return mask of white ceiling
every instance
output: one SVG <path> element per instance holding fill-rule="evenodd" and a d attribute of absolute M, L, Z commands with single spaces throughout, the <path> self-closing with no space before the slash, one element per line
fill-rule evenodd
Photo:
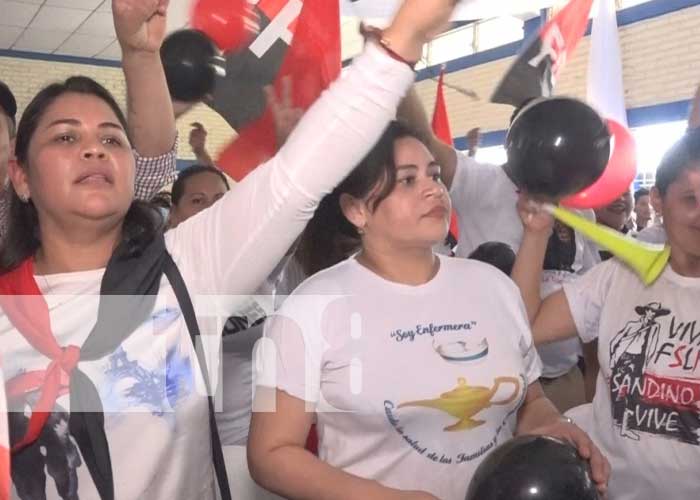
<path fill-rule="evenodd" d="M 119 60 L 121 55 L 114 31 L 111 10 L 111 0 L 0 0 L 0 49 L 113 60 Z M 362 42 L 357 31 L 357 19 L 344 18 L 342 25 L 344 57 L 359 52 Z M 187 25 L 189 8 L 191 0 L 171 0 L 168 13 L 168 22 L 169 30 L 179 29 Z"/>
<path fill-rule="evenodd" d="M 0 0 L 0 49 L 113 60 L 119 60 L 121 55 L 114 31 L 111 10 L 112 0 Z M 361 50 L 362 40 L 358 33 L 358 18 L 343 18 L 341 22 L 343 59 L 353 55 Z M 168 27 L 170 31 L 187 26 L 191 0 L 171 0 L 168 12 Z"/>
<path fill-rule="evenodd" d="M 119 60 L 121 55 L 114 31 L 111 10 L 111 0 L 0 0 L 0 49 L 4 49 L 115 60 Z M 187 13 L 190 0 L 172 0 L 168 18 L 169 29 L 177 29 L 187 24 Z"/>

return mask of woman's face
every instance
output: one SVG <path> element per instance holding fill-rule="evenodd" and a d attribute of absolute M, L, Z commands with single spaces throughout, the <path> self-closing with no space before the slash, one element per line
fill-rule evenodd
<path fill-rule="evenodd" d="M 663 216 L 664 224 L 672 248 L 695 258 L 700 258 L 700 162 L 692 168 L 684 170 L 675 181 L 670 184 L 664 197 L 660 197 L 657 190 L 652 191 Z"/>
<path fill-rule="evenodd" d="M 405 247 L 430 247 L 444 240 L 448 230 L 451 211 L 451 203 L 445 187 L 440 177 L 441 169 L 427 148 L 415 138 L 401 138 L 395 144 L 396 186 L 389 196 L 381 202 L 374 212 L 366 210 L 366 224 L 364 230 L 367 238 L 378 238 L 391 242 L 394 246 Z"/>
<path fill-rule="evenodd" d="M 134 157 L 125 131 L 109 105 L 95 96 L 73 93 L 66 93 L 55 100 L 47 109 L 41 118 L 29 144 L 27 165 L 23 166 L 15 180 L 15 187 L 19 193 L 28 193 L 38 211 L 40 222 L 50 219 L 64 225 L 87 221 L 103 221 L 122 218 L 126 213 L 134 197 Z"/>
<path fill-rule="evenodd" d="M 226 185 L 218 174 L 210 172 L 201 172 L 186 179 L 183 195 L 177 204 L 172 206 L 171 215 L 171 227 L 173 227 L 211 206 L 221 198 L 228 190 Z"/>

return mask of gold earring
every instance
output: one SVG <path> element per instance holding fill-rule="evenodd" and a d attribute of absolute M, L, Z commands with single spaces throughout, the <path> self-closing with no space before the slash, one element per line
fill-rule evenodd
<path fill-rule="evenodd" d="M 358 226 L 357 231 L 359 235 L 364 235 L 365 233 L 364 229 L 363 227 L 359 227 Z"/>

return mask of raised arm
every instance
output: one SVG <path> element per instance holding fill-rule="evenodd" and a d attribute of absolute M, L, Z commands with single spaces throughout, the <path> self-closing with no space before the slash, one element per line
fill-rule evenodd
<path fill-rule="evenodd" d="M 135 150 L 142 156 L 154 157 L 169 152 L 175 142 L 176 134 L 174 114 L 159 51 L 166 32 L 166 11 L 169 0 L 113 0 L 112 5 L 116 33 L 122 50 L 122 64 L 127 86 L 127 104 L 129 131 Z"/>
<path fill-rule="evenodd" d="M 205 127 L 200 122 L 194 122 L 189 125 L 192 127 L 189 134 L 189 144 L 198 164 L 200 165 L 215 166 L 214 162 L 206 148 L 206 141 L 208 133 Z"/>
<path fill-rule="evenodd" d="M 511 275 L 513 280 L 520 290 L 526 307 L 529 321 L 533 323 L 541 304 L 540 288 L 544 261 L 549 239 L 552 233 L 553 221 L 552 216 L 542 210 L 539 205 L 524 194 L 520 194 L 517 204 L 517 209 L 523 225 L 523 237 Z"/>
<path fill-rule="evenodd" d="M 360 162 L 395 115 L 398 103 L 414 80 L 414 73 L 408 65 L 398 60 L 377 44 L 370 42 L 345 77 L 334 83 L 306 113 L 276 156 L 249 175 L 214 206 L 180 225 L 165 236 L 176 260 L 199 263 L 197 272 L 185 277 L 201 292 L 232 295 L 251 293 L 276 265 L 311 218 L 319 202 Z M 384 36 L 395 54 L 407 60 L 417 60 L 421 52 L 421 46 L 435 26 L 447 19 L 455 0 L 408 0 Z"/>
<path fill-rule="evenodd" d="M 431 124 L 414 86 L 412 87 L 400 104 L 397 113 L 397 118 L 418 132 L 428 140 L 431 151 L 440 165 L 441 169 L 442 179 L 448 190 L 451 188 L 457 166 L 457 154 L 454 148 L 439 140 L 433 133 Z"/>
<path fill-rule="evenodd" d="M 563 291 L 555 292 L 542 302 L 540 292 L 543 264 L 549 238 L 551 234 L 553 221 L 550 215 L 545 212 L 534 202 L 522 194 L 518 202 L 518 211 L 521 217 L 524 228 L 523 240 L 517 254 L 515 264 L 511 275 L 521 292 L 532 327 L 532 334 L 536 345 L 565 339 L 576 335 L 576 326 L 565 295 Z"/>
<path fill-rule="evenodd" d="M 115 29 L 122 51 L 122 67 L 126 82 L 129 131 L 136 156 L 135 198 L 148 200 L 165 186 L 174 180 L 176 168 L 176 131 L 174 115 L 159 51 L 166 29 L 166 11 L 169 0 L 112 0 L 112 7 Z"/>
<path fill-rule="evenodd" d="M 574 337 L 577 335 L 577 328 L 566 296 L 564 290 L 559 290 L 546 298 L 541 304 L 536 316 L 532 324 L 532 334 L 536 344 L 537 345 L 549 343 Z"/>

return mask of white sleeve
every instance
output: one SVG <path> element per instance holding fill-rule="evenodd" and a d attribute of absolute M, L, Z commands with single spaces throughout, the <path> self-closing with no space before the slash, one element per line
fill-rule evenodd
<path fill-rule="evenodd" d="M 464 152 L 456 150 L 457 164 L 455 173 L 449 193 L 455 210 L 459 216 L 469 217 L 473 217 L 472 207 L 476 207 L 480 206 L 481 193 L 485 190 L 484 186 L 496 181 L 492 180 L 499 175 L 497 168 L 502 168 L 497 166 L 488 164 L 483 164 L 478 162 Z"/>
<path fill-rule="evenodd" d="M 518 325 L 518 330 L 521 334 L 518 341 L 518 345 L 524 362 L 524 370 L 529 385 L 535 382 L 541 377 L 543 365 L 535 346 L 530 327 L 525 306 L 519 291 L 515 295 L 514 300 L 516 300 L 518 305 L 518 312 L 516 320 Z"/>
<path fill-rule="evenodd" d="M 458 215 L 462 215 L 467 210 L 466 206 L 470 201 L 473 202 L 474 198 L 478 193 L 474 188 L 474 183 L 472 178 L 473 172 L 473 168 L 477 162 L 461 151 L 456 150 L 457 163 L 455 172 L 449 194 L 454 208 Z"/>
<path fill-rule="evenodd" d="M 321 389 L 321 373 L 324 339 L 321 328 L 322 311 L 316 309 L 321 305 L 316 295 L 292 294 L 284 303 L 280 310 L 266 322 L 264 336 L 265 356 L 255 356 L 262 361 L 256 367 L 256 384 L 266 387 L 277 388 L 296 398 L 315 404 L 319 402 Z"/>
<path fill-rule="evenodd" d="M 524 367 L 524 371 L 526 375 L 528 385 L 538 381 L 542 373 L 543 366 L 541 359 L 532 339 L 530 331 L 528 329 L 528 334 L 521 337 L 521 341 L 519 345 L 520 350 L 523 357 Z"/>
<path fill-rule="evenodd" d="M 502 312 L 509 315 L 513 324 L 512 328 L 509 329 L 514 336 L 514 341 L 517 345 L 523 360 L 523 365 L 528 384 L 530 384 L 538 380 L 542 372 L 542 363 L 534 343 L 526 310 L 520 291 L 513 282 L 499 271 L 498 279 L 503 285 L 504 290 L 498 294 L 504 299 L 500 302 L 506 306 Z"/>
<path fill-rule="evenodd" d="M 395 115 L 398 104 L 414 80 L 414 73 L 408 66 L 393 59 L 371 42 L 343 77 L 332 84 L 306 113 L 283 147 L 272 159 L 256 169 L 212 207 L 166 233 L 167 246 L 177 263 L 192 294 L 236 295 L 253 292 L 274 268 L 313 215 L 321 199 L 346 177 L 363 158 Z"/>
<path fill-rule="evenodd" d="M 618 263 L 612 259 L 596 266 L 585 274 L 570 283 L 565 283 L 563 287 L 577 331 L 584 343 L 591 342 L 598 337 L 600 319 L 602 310 L 607 299 Z"/>

